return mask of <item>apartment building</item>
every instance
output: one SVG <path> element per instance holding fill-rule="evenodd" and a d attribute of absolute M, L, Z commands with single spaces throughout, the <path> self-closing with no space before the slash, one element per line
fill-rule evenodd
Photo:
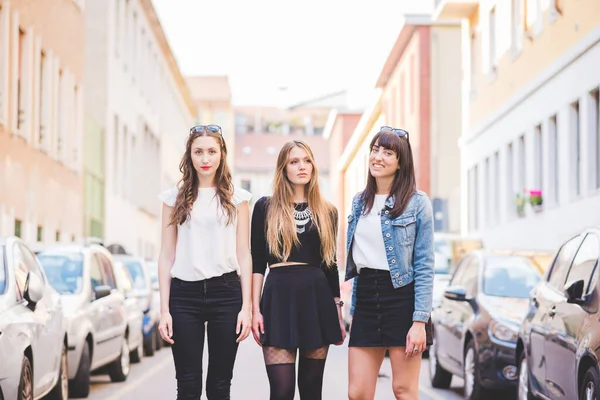
<path fill-rule="evenodd" d="M 105 244 L 120 244 L 128 252 L 147 258 L 155 258 L 159 251 L 161 207 L 156 195 L 163 190 L 174 186 L 180 178 L 179 163 L 196 109 L 185 80 L 181 74 L 152 4 L 151 0 L 86 0 L 86 51 L 85 55 L 87 92 L 86 111 L 89 144 L 87 157 L 97 157 L 97 163 L 86 171 L 91 183 L 86 193 L 87 203 L 90 207 L 89 220 L 93 221 L 100 210 L 104 212 L 101 224 Z"/>
<path fill-rule="evenodd" d="M 39 2 L 13 0 L 0 2 L 0 235 L 17 235 L 30 244 L 41 243 L 67 242 L 82 237 L 83 186 L 84 86 L 84 23 L 85 1 L 50 0 Z"/>
<path fill-rule="evenodd" d="M 365 187 L 368 170 L 369 143 L 383 124 L 408 130 L 414 159 L 417 187 L 429 194 L 434 207 L 435 227 L 436 231 L 458 232 L 460 228 L 460 155 L 458 144 L 461 132 L 461 81 L 455 77 L 460 76 L 461 25 L 459 20 L 434 22 L 429 14 L 419 15 L 406 15 L 398 36 L 383 66 L 377 81 L 371 104 L 366 108 L 339 160 L 337 167 L 344 175 L 344 203 L 341 207 L 347 216 L 353 195 Z"/>
<path fill-rule="evenodd" d="M 500 1 L 460 1 L 442 0 L 437 3 L 436 13 L 437 19 L 462 18 L 464 46 L 463 57 L 463 132 L 461 140 L 461 175 L 465 183 L 463 193 L 463 231 L 481 236 L 487 247 L 554 249 L 565 240 L 589 226 L 600 224 L 600 109 L 598 96 L 600 84 L 600 3 L 594 0 Z"/>

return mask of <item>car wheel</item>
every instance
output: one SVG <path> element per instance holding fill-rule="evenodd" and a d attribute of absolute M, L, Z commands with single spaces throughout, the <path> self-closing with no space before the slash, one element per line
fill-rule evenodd
<path fill-rule="evenodd" d="M 163 346 L 163 341 L 158 331 L 158 326 L 155 326 L 154 330 L 155 346 L 155 347 L 157 351 L 161 349 Z"/>
<path fill-rule="evenodd" d="M 109 375 L 112 382 L 122 382 L 126 380 L 128 375 L 130 371 L 130 359 L 129 355 L 130 353 L 127 342 L 126 336 L 123 340 L 122 349 L 119 357 L 115 360 L 109 365 Z"/>
<path fill-rule="evenodd" d="M 46 398 L 46 400 L 68 400 L 69 396 L 69 383 L 68 376 L 67 353 L 67 346 L 63 343 L 60 362 L 58 379 L 56 385 Z"/>
<path fill-rule="evenodd" d="M 580 390 L 579 400 L 596 400 L 598 395 L 598 390 L 600 385 L 598 372 L 595 367 L 589 367 L 584 376 Z"/>
<path fill-rule="evenodd" d="M 534 400 L 535 398 L 531 392 L 531 387 L 529 383 L 529 371 L 525 351 L 523 351 L 520 357 L 519 368 L 519 372 L 517 392 L 517 396 L 518 400 Z"/>
<path fill-rule="evenodd" d="M 153 328 L 150 334 L 145 340 L 144 352 L 146 356 L 153 356 L 155 352 L 156 344 L 157 340 L 156 339 L 156 332 L 155 328 Z"/>
<path fill-rule="evenodd" d="M 91 349 L 89 344 L 86 340 L 83 344 L 82 352 L 77 372 L 74 379 L 69 382 L 69 395 L 73 398 L 87 398 L 89 394 L 90 388 Z"/>
<path fill-rule="evenodd" d="M 478 364 L 477 355 L 474 343 L 475 342 L 471 339 L 468 343 L 465 351 L 463 367 L 464 377 L 464 398 L 467 400 L 477 400 L 486 398 L 486 390 L 482 386 L 479 380 L 477 372 L 478 370 Z"/>
<path fill-rule="evenodd" d="M 435 339 L 433 343 L 429 349 L 429 370 L 430 380 L 432 387 L 437 388 L 446 389 L 450 387 L 452 379 L 452 374 L 446 370 L 439 364 L 437 356 L 437 347 Z"/>
<path fill-rule="evenodd" d="M 33 400 L 33 373 L 31 364 L 30 359 L 23 355 L 21 373 L 18 391 L 18 400 Z"/>
<path fill-rule="evenodd" d="M 133 363 L 140 363 L 142 359 L 144 354 L 143 345 L 139 344 L 136 349 L 130 352 L 130 362 Z"/>

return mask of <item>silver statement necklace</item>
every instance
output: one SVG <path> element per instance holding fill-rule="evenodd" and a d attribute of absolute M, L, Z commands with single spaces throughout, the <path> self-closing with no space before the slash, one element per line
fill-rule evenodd
<path fill-rule="evenodd" d="M 306 228 L 306 224 L 311 220 L 312 216 L 312 214 L 309 208 L 307 206 L 307 208 L 301 211 L 294 209 L 293 213 L 296 225 L 296 229 L 297 233 L 304 233 Z"/>

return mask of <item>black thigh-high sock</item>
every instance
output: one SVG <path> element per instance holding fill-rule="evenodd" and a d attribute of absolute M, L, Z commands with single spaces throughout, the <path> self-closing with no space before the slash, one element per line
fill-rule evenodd
<path fill-rule="evenodd" d="M 293 400 L 295 393 L 295 363 L 287 363 L 285 364 L 278 364 L 266 365 L 267 373 L 270 385 L 270 400 Z"/>
<path fill-rule="evenodd" d="M 298 386 L 301 400 L 322 400 L 322 395 L 323 378 L 326 359 L 313 359 L 300 356 L 298 374 Z"/>

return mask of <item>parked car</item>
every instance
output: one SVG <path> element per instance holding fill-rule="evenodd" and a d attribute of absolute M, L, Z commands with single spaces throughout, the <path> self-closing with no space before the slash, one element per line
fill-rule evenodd
<path fill-rule="evenodd" d="M 144 349 L 144 339 L 143 330 L 144 312 L 147 308 L 147 293 L 141 293 L 142 297 L 141 299 L 143 304 L 140 304 L 140 295 L 133 278 L 126 264 L 115 259 L 114 266 L 118 290 L 124 295 L 125 301 L 124 306 L 127 323 L 128 339 L 128 345 L 130 349 L 130 358 L 132 362 L 139 363 L 143 357 Z"/>
<path fill-rule="evenodd" d="M 517 371 L 515 356 L 518 330 L 527 310 L 529 293 L 539 280 L 541 275 L 539 266 L 532 259 L 520 255 L 498 254 L 491 251 L 477 250 L 468 254 L 460 261 L 444 294 L 441 306 L 433 311 L 434 342 L 429 351 L 430 380 L 433 387 L 446 389 L 450 386 L 452 374 L 464 378 L 465 399 L 486 399 L 487 389 L 500 389 L 515 390 L 517 383 Z"/>
<path fill-rule="evenodd" d="M 587 230 L 565 242 L 556 254 L 552 264 L 539 283 L 533 290 L 530 297 L 530 307 L 520 331 L 517 346 L 516 360 L 519 366 L 519 382 L 518 391 L 519 399 L 531 399 L 537 397 L 548 399 L 598 399 L 600 387 L 600 290 L 598 281 L 600 257 L 600 227 Z"/>
<path fill-rule="evenodd" d="M 151 297 L 152 307 L 156 312 L 157 322 L 157 328 L 160 321 L 160 298 L 158 278 L 158 266 L 157 262 L 153 261 L 147 261 L 146 265 L 149 277 L 150 277 L 152 292 L 152 299 Z M 167 346 L 170 344 L 163 340 L 159 333 L 157 333 L 156 338 L 156 350 L 158 350 L 165 346 Z"/>
<path fill-rule="evenodd" d="M 66 400 L 69 396 L 68 390 L 67 361 L 68 340 L 67 335 L 67 322 L 63 314 L 63 307 L 60 296 L 49 284 L 36 256 L 18 237 L 0 238 L 0 398 L 29 400 L 42 398 Z"/>
<path fill-rule="evenodd" d="M 87 397 L 89 393 L 91 372 L 106 367 L 112 382 L 125 381 L 130 371 L 130 349 L 128 344 L 129 332 L 127 328 L 123 294 L 118 290 L 113 266 L 112 256 L 103 246 L 96 244 L 72 245 L 54 247 L 41 252 L 38 255 L 51 285 L 60 293 L 64 306 L 65 315 L 68 320 L 68 373 L 71 397 Z"/>

